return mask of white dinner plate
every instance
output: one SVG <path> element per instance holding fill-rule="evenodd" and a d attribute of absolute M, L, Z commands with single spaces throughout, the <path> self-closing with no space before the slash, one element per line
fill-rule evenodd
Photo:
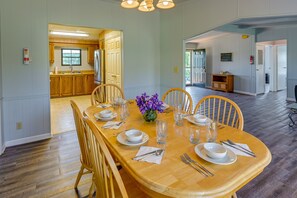
<path fill-rule="evenodd" d="M 190 116 L 186 116 L 185 119 L 194 124 L 202 126 L 205 126 L 208 121 L 210 121 L 212 120 L 208 118 L 203 122 L 198 122 L 196 121 L 194 116 L 196 115 L 192 115 Z"/>
<path fill-rule="evenodd" d="M 141 141 L 137 142 L 129 142 L 127 139 L 125 133 L 128 131 L 123 131 L 122 133 L 118 134 L 117 139 L 118 142 L 124 145 L 131 146 L 137 146 L 141 145 L 145 143 L 149 140 L 149 136 L 144 132 L 141 133 L 143 133 L 143 137 Z"/>
<path fill-rule="evenodd" d="M 207 155 L 204 148 L 204 143 L 202 143 L 195 146 L 195 153 L 200 157 L 206 161 L 207 161 L 214 164 L 224 165 L 228 165 L 234 163 L 237 159 L 237 157 L 235 153 L 230 150 L 231 149 L 225 148 L 227 149 L 227 153 L 225 157 L 223 158 L 218 159 L 212 158 L 208 156 Z"/>
<path fill-rule="evenodd" d="M 94 114 L 94 116 L 97 120 L 108 121 L 112 120 L 117 117 L 117 113 L 113 112 L 111 116 L 109 117 L 102 117 L 100 116 L 100 112 L 98 112 Z"/>

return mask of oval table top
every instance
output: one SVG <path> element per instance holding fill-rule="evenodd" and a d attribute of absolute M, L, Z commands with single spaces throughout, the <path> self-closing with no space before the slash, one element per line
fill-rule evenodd
<path fill-rule="evenodd" d="M 153 197 L 165 196 L 174 197 L 223 197 L 231 195 L 262 172 L 265 167 L 271 162 L 271 153 L 263 142 L 249 133 L 226 126 L 218 128 L 217 142 L 228 139 L 238 143 L 243 143 L 247 144 L 257 157 L 253 157 L 237 156 L 237 161 L 229 165 L 219 165 L 213 164 L 202 159 L 195 153 L 194 148 L 196 146 L 189 142 L 188 131 L 189 126 L 197 126 L 184 119 L 183 126 L 176 126 L 174 123 L 173 111 L 170 110 L 165 113 L 158 114 L 158 119 L 166 120 L 168 123 L 168 136 L 164 154 L 160 165 L 141 161 L 132 160 L 138 151 L 140 146 L 126 146 L 119 143 L 116 138 L 118 134 L 128 129 L 133 128 L 140 130 L 148 134 L 149 139 L 145 146 L 160 147 L 156 141 L 156 126 L 155 122 L 150 123 L 145 122 L 136 104 L 133 101 L 128 104 L 130 114 L 123 125 L 117 130 L 111 129 L 103 129 L 102 127 L 106 122 L 96 120 L 93 114 L 104 110 L 96 106 L 92 106 L 86 109 L 85 113 L 96 125 L 101 131 L 107 145 L 113 154 L 118 160 L 122 166 L 143 188 L 153 192 Z M 184 153 L 186 153 L 192 158 L 200 163 L 216 176 L 211 177 L 205 177 L 188 165 L 183 163 L 179 157 Z M 206 141 L 201 127 L 201 142 Z M 109 109 L 114 110 L 111 106 Z"/>

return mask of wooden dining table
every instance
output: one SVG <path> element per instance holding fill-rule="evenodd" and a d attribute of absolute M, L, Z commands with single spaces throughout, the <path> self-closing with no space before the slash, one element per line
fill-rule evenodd
<path fill-rule="evenodd" d="M 104 139 L 112 154 L 120 163 L 124 169 L 137 183 L 140 188 L 153 197 L 229 197 L 261 173 L 271 160 L 271 154 L 269 150 L 263 142 L 254 136 L 246 132 L 227 126 L 219 127 L 218 131 L 217 142 L 222 140 L 231 139 L 233 142 L 247 144 L 252 151 L 256 154 L 256 157 L 237 156 L 236 162 L 228 165 L 219 165 L 208 162 L 200 158 L 195 152 L 195 145 L 190 143 L 189 139 L 188 130 L 191 125 L 200 128 L 200 143 L 206 142 L 202 126 L 195 125 L 184 119 L 183 126 L 176 126 L 174 122 L 174 116 L 171 108 L 163 113 L 159 113 L 157 119 L 168 121 L 168 135 L 165 146 L 157 144 L 156 137 L 156 122 L 146 122 L 143 118 L 135 102 L 131 101 L 128 104 L 129 114 L 124 123 L 119 129 L 105 129 L 101 127 L 107 122 L 96 120 L 94 114 L 104 110 L 97 106 L 91 106 L 85 110 L 85 114 L 91 119 L 100 130 Z M 160 165 L 141 161 L 137 161 L 133 160 L 139 150 L 140 146 L 127 146 L 122 144 L 117 141 L 117 135 L 131 128 L 141 130 L 149 136 L 149 140 L 143 145 L 154 147 L 165 147 L 165 151 Z M 180 157 L 183 153 L 187 153 L 190 157 L 201 164 L 215 175 L 212 177 L 206 177 L 188 165 L 182 162 Z M 109 108 L 114 111 L 119 111 L 109 106 Z M 115 120 L 119 121 L 119 115 Z"/>

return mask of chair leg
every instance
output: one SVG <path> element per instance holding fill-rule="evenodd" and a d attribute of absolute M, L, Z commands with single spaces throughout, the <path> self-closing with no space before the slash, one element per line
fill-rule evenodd
<path fill-rule="evenodd" d="M 232 194 L 231 198 L 237 198 L 237 196 L 236 192 L 233 194 Z"/>
<path fill-rule="evenodd" d="M 83 165 L 82 165 L 78 174 L 77 177 L 74 188 L 78 188 L 77 187 L 82 175 L 83 175 L 83 171 L 84 169 Z"/>
<path fill-rule="evenodd" d="M 89 198 L 92 198 L 93 197 L 93 193 L 95 189 L 95 186 L 93 180 L 90 188 L 89 191 Z"/>

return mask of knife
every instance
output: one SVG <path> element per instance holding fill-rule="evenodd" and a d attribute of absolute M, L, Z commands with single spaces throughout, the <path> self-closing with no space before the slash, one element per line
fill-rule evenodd
<path fill-rule="evenodd" d="M 256 155 L 251 153 L 239 148 L 232 145 L 223 141 L 220 141 L 221 143 L 236 149 L 249 155 L 253 157 L 256 157 Z"/>
<path fill-rule="evenodd" d="M 135 160 L 139 158 L 139 157 L 143 157 L 147 155 L 154 154 L 158 152 L 163 151 L 163 149 L 159 149 L 154 151 L 153 151 L 140 155 L 136 156 L 133 158 L 131 159 Z"/>

